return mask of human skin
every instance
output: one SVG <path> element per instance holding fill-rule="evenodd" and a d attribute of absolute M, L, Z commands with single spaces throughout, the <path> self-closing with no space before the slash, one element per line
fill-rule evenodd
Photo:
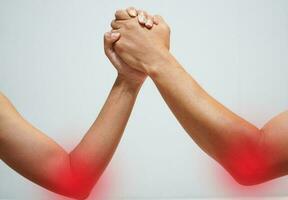
<path fill-rule="evenodd" d="M 150 29 L 140 26 L 135 18 L 131 18 L 126 20 L 114 20 L 111 24 L 113 31 L 121 34 L 120 39 L 114 44 L 116 52 L 124 62 L 128 63 L 132 67 L 148 75 L 153 81 L 157 87 L 163 98 L 177 119 L 186 131 L 201 149 L 222 165 L 234 178 L 237 182 L 243 185 L 253 185 L 262 183 L 288 174 L 288 111 L 284 112 L 273 118 L 265 125 L 260 129 L 234 113 L 227 108 L 212 97 L 190 76 L 176 59 L 169 51 L 169 38 L 170 30 L 168 26 L 161 17 L 156 16 L 157 24 Z"/>
<path fill-rule="evenodd" d="M 91 190 L 98 180 L 112 157 L 121 138 L 136 99 L 138 93 L 146 77 L 144 73 L 138 71 L 130 67 L 121 60 L 115 53 L 113 48 L 113 44 L 120 36 L 116 34 L 105 33 L 104 42 L 105 52 L 107 56 L 118 71 L 118 75 L 107 99 L 102 109 L 97 118 L 81 141 L 71 153 L 67 153 L 63 148 L 50 138 L 25 120 L 16 110 L 12 104 L 4 94 L 0 93 L 0 157 L 6 164 L 25 177 L 37 184 L 47 189 L 60 194 L 77 199 L 84 199 L 89 196 Z"/>

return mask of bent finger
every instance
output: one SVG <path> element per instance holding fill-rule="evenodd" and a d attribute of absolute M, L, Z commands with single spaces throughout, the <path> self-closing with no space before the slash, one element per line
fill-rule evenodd
<path fill-rule="evenodd" d="M 129 17 L 136 17 L 138 15 L 137 11 L 134 7 L 130 7 L 126 9 L 127 13 L 131 16 Z"/>
<path fill-rule="evenodd" d="M 154 23 L 153 18 L 153 16 L 149 15 L 147 17 L 147 22 L 146 20 L 145 26 L 150 29 L 151 28 L 152 28 Z"/>
<path fill-rule="evenodd" d="M 141 10 L 139 10 L 138 13 L 138 22 L 143 25 L 145 25 L 147 21 L 147 13 L 145 11 Z"/>
<path fill-rule="evenodd" d="M 128 14 L 127 10 L 117 10 L 115 13 L 115 19 L 118 20 L 127 20 L 131 18 L 132 17 Z"/>
<path fill-rule="evenodd" d="M 165 22 L 162 16 L 158 15 L 154 15 L 153 18 L 153 22 L 157 25 L 161 23 L 165 23 Z"/>
<path fill-rule="evenodd" d="M 112 29 L 120 29 L 122 27 L 122 23 L 118 20 L 113 20 L 110 25 Z"/>
<path fill-rule="evenodd" d="M 120 33 L 118 32 L 106 32 L 104 35 L 104 50 L 107 56 L 109 57 L 110 54 L 113 49 L 113 46 L 116 41 L 119 40 L 120 36 Z"/>

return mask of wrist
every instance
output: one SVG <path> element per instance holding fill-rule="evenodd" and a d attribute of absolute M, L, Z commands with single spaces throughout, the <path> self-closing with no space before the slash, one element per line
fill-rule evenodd
<path fill-rule="evenodd" d="M 171 53 L 166 49 L 165 50 L 159 51 L 158 55 L 157 53 L 157 58 L 148 64 L 144 65 L 144 68 L 148 76 L 153 79 L 154 78 L 155 78 L 169 69 L 174 68 L 181 68 L 180 64 L 177 61 Z"/>
<path fill-rule="evenodd" d="M 115 83 L 114 85 L 119 87 L 126 91 L 133 92 L 137 92 L 137 94 L 140 89 L 144 81 L 145 80 L 132 80 L 128 79 L 124 76 L 120 74 L 118 74 L 117 79 L 116 77 Z"/>

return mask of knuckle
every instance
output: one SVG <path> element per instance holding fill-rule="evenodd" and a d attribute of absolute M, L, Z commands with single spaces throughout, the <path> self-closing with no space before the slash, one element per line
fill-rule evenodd
<path fill-rule="evenodd" d="M 114 29 L 119 29 L 122 25 L 118 22 L 120 21 L 118 21 L 114 19 L 111 23 L 111 27 Z"/>
<path fill-rule="evenodd" d="M 111 27 L 114 27 L 115 21 L 116 20 L 112 20 L 110 24 Z"/>
<path fill-rule="evenodd" d="M 120 15 L 122 12 L 122 10 L 118 9 L 117 11 L 116 9 L 115 16 L 116 16 Z"/>
<path fill-rule="evenodd" d="M 127 10 L 118 10 L 117 12 L 116 10 L 115 17 L 115 18 L 121 20 L 125 20 L 130 18 L 129 14 Z"/>

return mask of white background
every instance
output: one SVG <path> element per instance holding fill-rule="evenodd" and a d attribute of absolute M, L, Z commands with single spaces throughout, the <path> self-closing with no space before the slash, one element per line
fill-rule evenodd
<path fill-rule="evenodd" d="M 104 102 L 116 76 L 116 72 L 106 58 L 103 52 L 102 36 L 104 32 L 110 30 L 109 25 L 116 9 L 133 5 L 164 16 L 172 30 L 172 52 L 191 74 L 211 95 L 238 114 L 260 127 L 272 117 L 288 108 L 288 0 L 189 0 L 184 1 L 178 0 L 113 1 L 79 0 L 0 0 L 0 90 L 8 96 L 22 115 L 69 151 L 76 145 L 94 120 Z M 223 181 L 223 176 L 228 177 L 218 164 L 201 151 L 187 135 L 168 109 L 151 80 L 147 80 L 138 98 L 136 105 L 121 143 L 101 182 L 105 182 L 109 196 L 125 198 L 175 198 L 253 196 L 275 196 L 288 195 L 288 178 L 282 178 L 261 186 L 249 188 L 239 186 L 231 180 Z M 55 199 L 52 194 L 21 177 L 4 164 L 0 162 L 0 198 L 33 199 Z M 110 180 L 108 184 L 103 180 Z"/>

